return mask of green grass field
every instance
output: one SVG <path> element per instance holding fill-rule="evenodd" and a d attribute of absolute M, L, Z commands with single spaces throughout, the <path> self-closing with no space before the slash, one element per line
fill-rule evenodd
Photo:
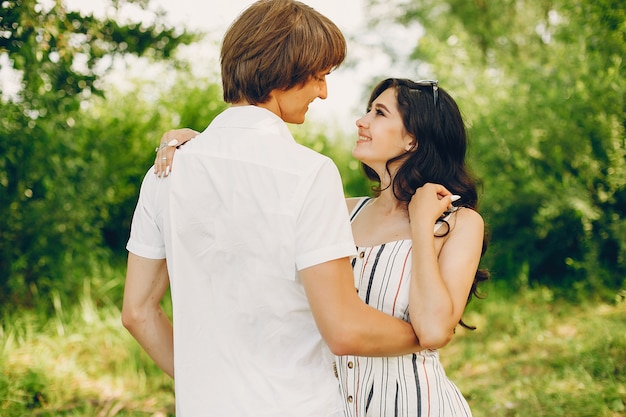
<path fill-rule="evenodd" d="M 553 300 L 549 290 L 528 290 L 505 296 L 495 289 L 487 287 L 488 297 L 484 300 L 474 300 L 467 311 L 465 321 L 479 328 L 475 331 L 459 330 L 450 344 L 441 351 L 442 360 L 450 377 L 468 398 L 475 417 L 558 416 L 577 417 L 626 416 L 626 295 L 620 292 L 611 304 L 575 305 Z M 157 369 L 121 325 L 119 306 L 110 302 L 97 304 L 88 287 L 76 305 L 63 305 L 56 296 L 51 301 L 55 313 L 51 315 L 30 311 L 6 312 L 0 330 L 0 417 L 30 416 L 92 416 L 96 417 L 133 416 L 163 417 L 173 415 L 173 382 Z"/>

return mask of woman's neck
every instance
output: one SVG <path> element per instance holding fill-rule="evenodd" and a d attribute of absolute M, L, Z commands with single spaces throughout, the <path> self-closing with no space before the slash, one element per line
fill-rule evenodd
<path fill-rule="evenodd" d="M 399 201 L 395 196 L 393 192 L 392 187 L 388 187 L 382 191 L 372 204 L 375 204 L 380 211 L 388 214 L 392 214 L 396 212 L 407 212 L 407 202 Z"/>

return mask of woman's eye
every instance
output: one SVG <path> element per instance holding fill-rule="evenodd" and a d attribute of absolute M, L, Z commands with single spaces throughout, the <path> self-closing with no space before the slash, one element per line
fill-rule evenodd
<path fill-rule="evenodd" d="M 376 115 L 384 116 L 384 114 L 381 110 L 377 109 L 376 111 Z"/>

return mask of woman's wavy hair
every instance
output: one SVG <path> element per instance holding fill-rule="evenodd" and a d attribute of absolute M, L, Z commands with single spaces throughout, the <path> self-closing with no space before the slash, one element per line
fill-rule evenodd
<path fill-rule="evenodd" d="M 372 92 L 368 104 L 368 110 L 376 98 L 387 89 L 393 88 L 396 93 L 398 107 L 406 130 L 415 140 L 412 151 L 387 161 L 387 171 L 390 175 L 390 165 L 400 161 L 400 165 L 396 172 L 391 185 L 394 194 L 397 199 L 408 203 L 417 189 L 427 183 L 436 183 L 444 185 L 450 192 L 461 196 L 460 205 L 477 211 L 478 204 L 477 185 L 465 161 L 468 142 L 467 131 L 460 111 L 454 99 L 444 90 L 438 87 L 437 82 L 416 82 L 406 79 L 389 78 L 379 83 Z M 478 268 L 468 298 L 468 304 L 473 296 L 484 298 L 478 291 L 478 284 L 489 279 L 489 271 Z M 371 188 L 377 195 L 381 192 L 379 176 L 369 166 L 362 164 L 366 176 L 377 184 Z M 486 235 L 483 240 L 481 257 L 487 249 L 488 240 Z M 447 228 L 445 233 L 437 236 L 444 236 L 450 231 L 450 225 L 444 221 Z M 460 323 L 464 328 L 475 329 L 461 320 Z"/>

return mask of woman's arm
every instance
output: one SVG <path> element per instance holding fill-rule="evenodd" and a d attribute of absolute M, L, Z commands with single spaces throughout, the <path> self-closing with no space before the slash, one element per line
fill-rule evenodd
<path fill-rule="evenodd" d="M 172 169 L 173 158 L 176 149 L 197 136 L 199 132 L 186 128 L 180 129 L 170 130 L 163 135 L 160 141 L 160 146 L 155 149 L 156 153 L 154 168 L 155 166 L 154 173 L 160 177 L 168 176 Z"/>
<path fill-rule="evenodd" d="M 480 259 L 484 232 L 484 224 L 481 216 L 475 210 L 464 208 L 456 211 L 449 219 L 450 231 L 445 237 L 435 237 L 433 231 L 434 223 L 451 204 L 450 193 L 442 186 L 434 184 L 427 184 L 417 190 L 409 205 L 413 246 L 409 310 L 413 327 L 422 347 L 435 349 L 446 345 L 452 337 L 455 328 L 462 316 Z"/>

